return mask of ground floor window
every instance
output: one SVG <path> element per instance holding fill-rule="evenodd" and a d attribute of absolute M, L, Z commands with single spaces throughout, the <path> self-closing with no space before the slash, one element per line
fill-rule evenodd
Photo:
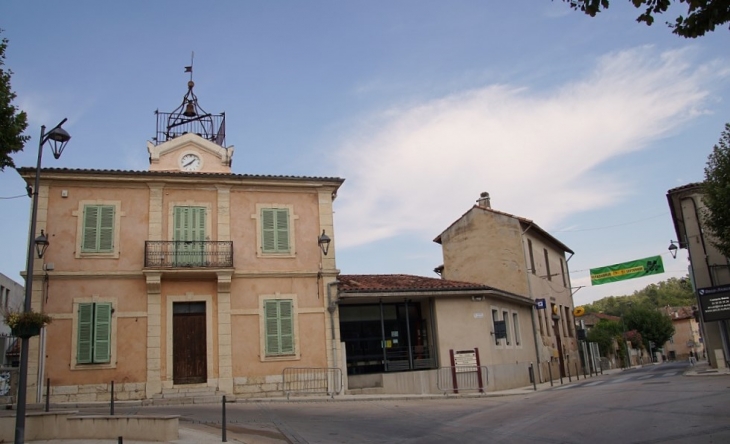
<path fill-rule="evenodd" d="M 401 303 L 391 303 L 352 305 L 340 305 L 340 327 L 341 337 L 346 347 L 348 375 L 363 374 L 436 368 L 436 364 L 429 342 L 427 323 L 422 314 L 422 307 L 420 303 L 405 302 Z"/>
<path fill-rule="evenodd" d="M 78 305 L 77 364 L 105 363 L 109 363 L 111 356 L 111 323 L 112 305 L 109 303 L 81 303 Z"/>

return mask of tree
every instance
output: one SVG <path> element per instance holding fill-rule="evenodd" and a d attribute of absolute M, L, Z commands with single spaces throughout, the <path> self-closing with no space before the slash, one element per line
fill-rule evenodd
<path fill-rule="evenodd" d="M 684 3 L 688 6 L 686 15 L 677 15 L 674 24 L 666 22 L 675 34 L 687 38 L 694 38 L 702 36 L 707 32 L 714 31 L 715 27 L 730 22 L 730 0 L 629 0 L 637 8 L 645 8 L 643 13 L 638 16 L 637 22 L 643 22 L 649 25 L 653 24 L 656 15 L 665 13 L 672 3 Z M 609 0 L 563 0 L 573 8 L 593 17 L 601 11 L 609 8 Z"/>
<path fill-rule="evenodd" d="M 718 144 L 713 147 L 713 151 L 709 156 L 704 172 L 705 178 L 703 185 L 703 202 L 708 210 L 703 213 L 704 223 L 712 235 L 711 242 L 726 257 L 730 257 L 730 205 L 727 204 L 730 200 L 730 122 L 725 127 Z"/>
<path fill-rule="evenodd" d="M 30 137 L 22 134 L 27 126 L 27 117 L 25 111 L 19 111 L 16 107 L 12 105 L 12 101 L 16 98 L 16 94 L 12 91 L 10 81 L 13 71 L 3 69 L 8 40 L 4 37 L 0 42 L 0 171 L 3 171 L 6 166 L 15 167 L 10 154 L 15 152 L 22 151 L 25 143 Z"/>
<path fill-rule="evenodd" d="M 659 344 L 663 344 L 669 340 L 674 334 L 675 330 L 670 317 L 656 310 L 638 307 L 628 312 L 625 316 L 624 320 L 627 330 L 635 330 L 640 333 L 641 337 L 645 343 L 645 348 L 649 349 L 648 344 L 649 341 Z"/>
<path fill-rule="evenodd" d="M 613 321 L 602 319 L 592 328 L 588 331 L 586 340 L 589 342 L 594 342 L 598 344 L 599 350 L 602 356 L 607 356 L 614 353 L 613 349 L 614 341 L 620 346 L 623 331 L 621 323 Z"/>

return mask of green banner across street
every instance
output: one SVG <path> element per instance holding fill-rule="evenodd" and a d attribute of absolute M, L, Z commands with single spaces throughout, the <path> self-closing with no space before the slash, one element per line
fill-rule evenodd
<path fill-rule="evenodd" d="M 591 281 L 591 285 L 597 285 L 635 278 L 651 275 L 664 273 L 663 263 L 660 255 L 646 258 L 598 268 L 590 269 Z"/>

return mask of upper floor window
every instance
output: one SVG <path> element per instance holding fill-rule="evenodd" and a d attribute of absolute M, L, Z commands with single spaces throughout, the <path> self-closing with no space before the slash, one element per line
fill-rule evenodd
<path fill-rule="evenodd" d="M 552 276 L 550 268 L 549 258 L 548 251 L 547 249 L 544 249 L 544 255 L 546 270 L 547 278 L 550 282 L 552 280 Z"/>
<path fill-rule="evenodd" d="M 530 270 L 532 274 L 536 274 L 535 266 L 533 249 L 531 240 L 529 238 L 527 241 L 528 247 L 528 251 L 530 263 Z"/>
<path fill-rule="evenodd" d="M 251 216 L 257 220 L 257 256 L 263 256 L 294 257 L 296 254 L 294 232 L 294 223 L 297 217 L 293 212 L 293 207 L 289 205 L 263 204 L 257 204 L 257 214 Z"/>
<path fill-rule="evenodd" d="M 125 215 L 120 209 L 121 201 L 88 200 L 79 202 L 78 210 L 74 210 L 72 214 L 78 218 L 75 258 L 92 257 L 119 258 L 120 218 Z"/>
<path fill-rule="evenodd" d="M 82 253 L 106 253 L 113 252 L 114 248 L 114 237 L 115 207 L 112 205 L 85 205 L 83 212 L 83 235 L 81 247 Z"/>
<path fill-rule="evenodd" d="M 289 213 L 287 208 L 266 208 L 261 210 L 262 246 L 263 253 L 288 253 L 290 250 Z"/>

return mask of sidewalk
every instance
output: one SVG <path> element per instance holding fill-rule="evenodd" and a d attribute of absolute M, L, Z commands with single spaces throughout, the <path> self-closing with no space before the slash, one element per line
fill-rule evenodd
<path fill-rule="evenodd" d="M 528 395 L 562 385 L 559 379 L 552 382 L 546 382 L 519 388 L 486 393 L 471 392 L 456 394 L 390 395 L 339 395 L 334 398 L 319 396 L 293 396 L 288 400 L 284 397 L 260 398 L 248 398 L 230 401 L 234 403 L 259 402 L 339 402 L 393 400 L 419 400 L 430 399 L 492 397 Z M 179 426 L 179 439 L 170 442 L 174 444 L 209 444 L 221 442 L 222 431 L 219 426 L 211 426 L 180 421 Z M 229 426 L 227 433 L 227 442 L 253 444 L 282 444 L 288 442 L 282 434 L 280 439 L 274 431 L 262 424 L 260 429 L 248 429 L 238 426 Z M 704 361 L 691 366 L 684 373 L 685 377 L 729 375 L 730 369 L 713 369 Z M 106 439 L 107 440 L 54 440 L 31 441 L 36 444 L 68 443 L 89 444 L 111 444 L 119 441 Z M 117 402 L 117 406 L 173 405 L 170 400 L 160 399 L 160 400 Z M 569 380 L 563 377 L 563 385 L 623 372 L 620 368 L 605 371 L 601 374 L 586 378 L 582 374 L 578 379 L 574 376 Z M 55 404 L 53 409 L 71 409 L 95 406 L 99 406 L 98 402 L 93 404 Z M 124 440 L 124 444 L 149 444 L 149 441 Z M 196 404 L 194 399 L 191 403 L 188 399 L 186 404 Z M 635 366 L 631 369 L 639 368 L 643 366 Z M 210 403 L 201 401 L 197 404 Z"/>

